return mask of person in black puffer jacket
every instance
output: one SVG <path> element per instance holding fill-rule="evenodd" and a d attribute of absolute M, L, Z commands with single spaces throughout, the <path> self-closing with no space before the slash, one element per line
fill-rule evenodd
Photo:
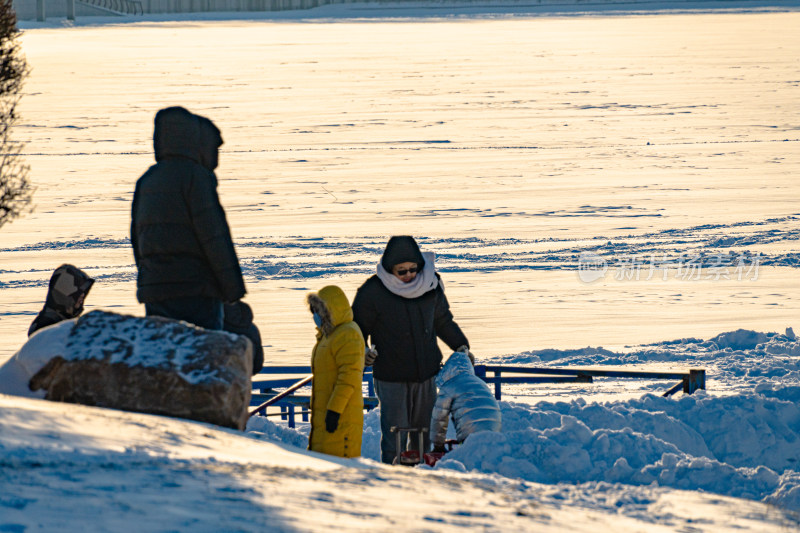
<path fill-rule="evenodd" d="M 223 304 L 237 302 L 246 292 L 241 270 L 225 215 L 217 194 L 217 179 L 213 171 L 217 167 L 219 146 L 223 143 L 220 132 L 209 119 L 196 115 L 181 107 L 170 107 L 159 111 L 155 117 L 154 144 L 156 164 L 149 168 L 137 182 L 132 205 L 131 242 L 138 271 L 137 286 L 137 299 L 144 304 L 147 316 L 156 315 L 186 321 L 208 329 L 223 329 Z"/>
<path fill-rule="evenodd" d="M 384 463 L 391 463 L 397 455 L 396 440 L 389 430 L 393 426 L 404 428 L 428 428 L 437 394 L 435 378 L 441 367 L 442 355 L 437 342 L 438 336 L 454 351 L 468 351 L 468 340 L 453 318 L 440 276 L 435 270 L 433 252 L 422 253 L 412 236 L 395 236 L 390 238 L 375 274 L 358 289 L 352 305 L 355 320 L 364 335 L 375 348 L 367 354 L 367 364 L 372 364 L 375 389 L 381 406 L 381 458 Z M 429 450 L 429 439 L 426 433 L 422 453 Z M 411 439 L 412 448 L 417 448 L 416 439 Z M 409 443 L 401 443 L 405 449 Z"/>

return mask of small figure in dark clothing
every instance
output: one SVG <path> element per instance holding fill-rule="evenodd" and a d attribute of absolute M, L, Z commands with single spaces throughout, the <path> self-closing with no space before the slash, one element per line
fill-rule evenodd
<path fill-rule="evenodd" d="M 251 341 L 253 349 L 253 367 L 252 374 L 255 375 L 263 369 L 264 355 L 260 331 L 254 323 L 254 316 L 251 307 L 246 303 L 242 301 L 238 301 L 232 304 L 224 304 L 224 321 L 223 330 L 229 332 L 245 336 Z"/>
<path fill-rule="evenodd" d="M 51 277 L 44 307 L 33 321 L 28 331 L 28 337 L 36 331 L 47 326 L 66 320 L 78 317 L 83 311 L 84 300 L 95 281 L 81 270 L 70 264 L 63 264 L 55 270 Z"/>
<path fill-rule="evenodd" d="M 224 322 L 224 303 L 237 303 L 246 293 L 241 270 L 227 221 L 217 193 L 217 180 L 214 171 L 218 164 L 218 153 L 222 140 L 219 130 L 209 119 L 196 115 L 181 107 L 170 107 L 159 111 L 155 116 L 154 145 L 156 162 L 137 182 L 132 205 L 131 242 L 138 271 L 137 284 L 137 298 L 145 307 L 147 316 L 155 315 L 186 321 L 207 329 L 222 329 Z"/>
<path fill-rule="evenodd" d="M 435 379 L 441 367 L 442 354 L 437 343 L 437 337 L 443 340 L 452 350 L 468 352 L 468 340 L 453 318 L 440 276 L 435 270 L 433 252 L 422 253 L 412 236 L 393 236 L 387 244 L 376 273 L 359 288 L 353 302 L 354 319 L 364 335 L 375 347 L 366 354 L 367 365 L 372 367 L 376 394 L 380 402 L 381 446 L 381 461 L 391 464 L 400 450 L 396 450 L 396 439 L 391 433 L 391 428 L 428 428 L 437 394 Z M 429 449 L 429 438 L 426 432 L 420 455 Z M 407 448 L 409 443 L 401 443 L 402 447 Z"/>

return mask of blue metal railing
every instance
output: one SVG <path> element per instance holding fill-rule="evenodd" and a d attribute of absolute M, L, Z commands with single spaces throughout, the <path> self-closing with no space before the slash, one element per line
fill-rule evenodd
<path fill-rule="evenodd" d="M 691 394 L 699 389 L 705 389 L 705 369 L 691 369 L 687 371 L 655 371 L 615 370 L 580 368 L 531 367 L 504 365 L 475 365 L 475 374 L 489 384 L 494 384 L 495 398 L 501 400 L 501 385 L 516 383 L 592 383 L 594 377 L 631 378 L 638 379 L 667 380 L 680 380 L 680 382 L 666 391 L 662 396 L 669 396 L 682 389 L 684 393 Z M 503 374 L 525 374 L 522 376 L 503 376 Z M 491 372 L 492 376 L 486 374 Z"/>
<path fill-rule="evenodd" d="M 705 388 L 705 369 L 691 369 L 687 371 L 656 371 L 614 370 L 582 368 L 535 367 L 506 365 L 475 365 L 475 374 L 490 385 L 494 385 L 494 392 L 496 399 L 501 400 L 503 384 L 572 383 L 592 383 L 594 377 L 624 378 L 662 380 L 679 380 L 680 382 L 666 391 L 662 396 L 669 396 L 681 390 L 686 394 L 691 394 L 697 390 Z M 303 377 L 311 373 L 310 366 L 265 366 L 260 373 L 253 377 L 251 406 L 257 406 L 280 393 L 274 389 L 284 389 L 294 384 Z M 289 427 L 295 428 L 295 415 L 300 414 L 304 422 L 308 421 L 310 397 L 306 395 L 292 394 L 273 404 L 281 410 L 275 415 L 288 422 Z M 370 410 L 377 407 L 379 401 L 375 398 L 372 367 L 366 367 L 363 379 L 365 409 Z M 296 377 L 278 378 L 271 377 L 291 375 Z M 257 414 L 269 416 L 264 409 Z M 304 387 L 310 387 L 310 383 Z"/>
<path fill-rule="evenodd" d="M 252 378 L 252 390 L 250 406 L 255 407 L 280 393 L 275 389 L 284 389 L 297 383 L 303 376 L 311 373 L 311 368 L 307 366 L 267 366 Z M 301 394 L 295 393 L 280 400 L 273 405 L 281 410 L 273 416 L 280 416 L 282 420 L 287 421 L 289 427 L 294 428 L 296 423 L 295 416 L 300 415 L 302 421 L 307 422 L 310 409 L 310 397 L 308 392 Z M 371 367 L 367 367 L 364 372 L 363 381 L 365 393 L 363 400 L 365 409 L 370 410 L 378 406 L 378 401 L 375 395 Z M 264 409 L 257 412 L 262 416 L 271 416 Z M 292 375 L 296 377 L 278 378 L 269 377 L 274 376 Z M 297 390 L 300 391 L 311 386 L 311 382 Z"/>

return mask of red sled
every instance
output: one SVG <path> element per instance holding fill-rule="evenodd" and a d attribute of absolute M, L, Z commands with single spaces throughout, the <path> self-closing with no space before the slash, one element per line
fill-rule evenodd
<path fill-rule="evenodd" d="M 421 459 L 419 451 L 424 448 L 423 441 L 424 433 L 427 433 L 428 428 L 399 428 L 394 426 L 390 429 L 396 436 L 396 445 L 397 455 L 392 463 L 396 465 L 413 466 L 423 463 L 432 467 L 448 452 L 452 450 L 454 445 L 458 444 L 458 441 L 450 439 L 445 442 L 446 452 L 431 452 L 423 453 Z M 402 435 L 409 435 L 412 433 L 416 433 L 418 437 L 418 449 L 400 451 L 401 447 Z"/>
<path fill-rule="evenodd" d="M 441 452 L 429 452 L 424 454 L 424 460 L 426 465 L 432 467 L 447 453 L 452 450 L 454 446 L 458 444 L 458 441 L 453 439 L 449 439 L 444 442 L 447 451 Z"/>

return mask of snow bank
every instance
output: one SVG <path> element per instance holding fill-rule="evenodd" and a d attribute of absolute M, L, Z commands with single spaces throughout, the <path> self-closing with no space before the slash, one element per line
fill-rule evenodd
<path fill-rule="evenodd" d="M 435 468 L 499 474 L 506 477 L 541 483 L 582 483 L 597 482 L 663 486 L 687 490 L 697 490 L 769 502 L 800 512 L 800 386 L 787 389 L 764 389 L 758 393 L 718 398 L 702 392 L 676 400 L 647 394 L 640 399 L 600 404 L 577 400 L 557 403 L 542 402 L 533 406 L 501 401 L 504 428 L 501 433 L 487 432 L 473 435 L 446 456 Z M 307 445 L 307 428 L 292 430 L 257 417 L 247 427 L 254 435 L 302 447 Z M 362 452 L 365 457 L 379 461 L 380 426 L 378 409 L 365 415 Z"/>
<path fill-rule="evenodd" d="M 436 467 L 489 472 L 545 483 L 568 482 L 572 483 L 601 482 L 641 485 L 652 484 L 757 499 L 800 510 L 800 378 L 800 343 L 790 327 L 784 334 L 756 332 L 742 329 L 718 335 L 709 340 L 681 339 L 637 347 L 626 353 L 596 348 L 533 351 L 493 361 L 502 363 L 552 365 L 617 365 L 636 366 L 666 363 L 707 368 L 711 391 L 717 388 L 736 395 L 716 397 L 704 391 L 674 399 L 647 394 L 639 398 L 620 402 L 588 403 L 579 398 L 570 402 L 541 402 L 532 406 L 503 402 L 503 433 L 474 435 Z"/>
<path fill-rule="evenodd" d="M 0 519 L 0 531 L 190 531 L 197 533 L 225 531 L 262 532 L 331 531 L 331 524 L 343 524 L 356 531 L 395 531 L 430 531 L 462 533 L 466 531 L 535 531 L 543 533 L 614 531 L 693 531 L 700 514 L 704 532 L 750 531 L 779 533 L 797 524 L 791 515 L 760 503 L 658 487 L 615 484 L 543 485 L 477 473 L 463 474 L 443 469 L 433 473 L 418 469 L 384 467 L 371 461 L 340 459 L 256 439 L 233 431 L 175 419 L 0 395 Z"/>
<path fill-rule="evenodd" d="M 504 432 L 475 434 L 447 456 L 437 467 L 490 472 L 542 483 L 580 483 L 601 481 L 637 485 L 657 485 L 767 501 L 800 511 L 800 474 L 796 471 L 800 457 L 800 405 L 793 399 L 800 391 L 769 390 L 769 395 L 755 394 L 718 398 L 701 392 L 677 400 L 648 395 L 636 400 L 603 404 L 587 403 L 580 399 L 567 403 L 541 402 L 534 407 L 502 402 Z"/>
<path fill-rule="evenodd" d="M 569 402 L 540 402 L 533 405 L 502 401 L 503 431 L 498 433 L 489 432 L 472 435 L 438 464 L 435 468 L 490 473 L 537 483 L 654 485 L 764 501 L 800 512 L 800 388 L 795 377 L 789 385 L 784 378 L 798 374 L 800 362 L 794 354 L 799 344 L 790 329 L 786 335 L 741 330 L 719 335 L 708 342 L 692 338 L 667 342 L 622 354 L 600 349 L 534 352 L 508 358 L 503 362 L 541 363 L 538 353 L 553 361 L 601 364 L 642 363 L 649 357 L 669 361 L 714 363 L 720 373 L 715 380 L 744 379 L 752 384 L 735 395 L 715 396 L 706 391 L 669 398 L 647 394 L 635 399 L 602 403 L 586 402 L 582 397 Z M 291 444 L 306 446 L 307 428 L 289 430 L 264 421 L 251 421 L 250 429 Z M 365 414 L 362 456 L 379 461 L 380 426 L 378 409 Z"/>
<path fill-rule="evenodd" d="M 800 387 L 787 389 L 766 389 L 758 393 L 720 398 L 701 392 L 677 400 L 650 395 L 635 400 L 597 404 L 578 399 L 571 402 L 542 402 L 533 406 L 501 401 L 504 427 L 501 433 L 489 432 L 474 434 L 445 457 L 435 468 L 500 474 L 505 477 L 540 483 L 620 483 L 628 485 L 654 485 L 766 501 L 798 512 L 800 507 Z M 292 430 L 256 416 L 247 427 L 254 436 L 303 447 L 307 445 L 307 427 Z M 362 455 L 379 461 L 380 426 L 378 409 L 365 415 Z"/>

